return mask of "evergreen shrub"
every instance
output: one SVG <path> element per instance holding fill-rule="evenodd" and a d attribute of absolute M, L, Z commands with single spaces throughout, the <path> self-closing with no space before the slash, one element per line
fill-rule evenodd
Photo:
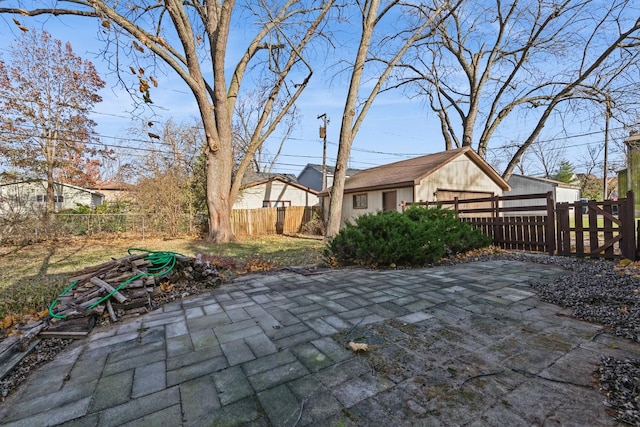
<path fill-rule="evenodd" d="M 403 212 L 389 211 L 363 215 L 355 219 L 354 223 L 348 222 L 338 235 L 329 242 L 325 250 L 325 256 L 331 263 L 339 265 L 362 265 L 383 268 L 393 266 L 422 266 L 434 263 L 447 256 L 490 245 L 491 239 L 482 235 L 479 230 L 456 218 L 453 211 L 440 208 L 426 208 L 418 206 L 412 206 Z"/>

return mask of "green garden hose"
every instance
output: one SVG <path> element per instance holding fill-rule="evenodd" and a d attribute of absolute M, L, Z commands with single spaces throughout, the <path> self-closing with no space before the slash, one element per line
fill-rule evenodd
<path fill-rule="evenodd" d="M 121 289 L 136 279 L 147 276 L 152 277 L 158 277 L 168 274 L 175 266 L 177 260 L 177 256 L 185 256 L 176 252 L 164 251 L 153 251 L 141 248 L 129 248 L 128 252 L 130 256 L 134 252 L 140 252 L 149 253 L 143 259 L 151 262 L 152 265 L 148 268 L 146 272 L 137 273 L 122 283 L 111 292 L 87 308 L 91 310 L 109 298 Z M 52 318 L 61 319 L 65 319 L 66 317 L 54 313 L 53 309 L 59 301 L 57 297 L 49 307 L 49 314 Z M 79 281 L 75 281 L 65 289 L 60 296 L 66 295 Z"/>

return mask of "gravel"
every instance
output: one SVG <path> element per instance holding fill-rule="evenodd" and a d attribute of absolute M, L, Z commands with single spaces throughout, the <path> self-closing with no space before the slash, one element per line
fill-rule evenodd
<path fill-rule="evenodd" d="M 614 334 L 640 343 L 640 264 L 541 255 L 526 253 L 482 250 L 459 258 L 449 259 L 440 265 L 447 265 L 467 262 L 504 259 L 562 266 L 568 270 L 568 274 L 552 282 L 544 284 L 535 283 L 531 284 L 542 300 L 573 310 L 573 317 L 606 326 Z M 640 427 L 640 359 L 631 359 L 619 360 L 609 357 L 602 357 L 601 364 L 596 374 L 601 392 L 605 397 L 604 403 L 610 410 L 616 420 Z M 3 399 L 37 367 L 52 359 L 60 350 L 69 344 L 68 340 L 58 340 L 48 339 L 42 340 L 34 352 L 0 382 L 0 395 Z"/>

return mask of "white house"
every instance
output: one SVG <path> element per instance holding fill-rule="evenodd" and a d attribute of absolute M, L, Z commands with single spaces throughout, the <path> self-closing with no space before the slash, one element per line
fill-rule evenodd
<path fill-rule="evenodd" d="M 47 180 L 31 180 L 4 184 L 0 184 L 0 215 L 5 215 L 11 213 L 17 213 L 26 214 L 43 212 L 46 207 L 47 197 L 46 193 L 47 185 Z M 55 211 L 58 212 L 63 210 L 76 208 L 78 204 L 85 205 L 93 209 L 104 203 L 105 196 L 99 192 L 60 182 L 54 182 L 54 199 Z"/>
<path fill-rule="evenodd" d="M 452 200 L 456 197 L 463 199 L 490 197 L 502 194 L 510 188 L 508 183 L 487 163 L 469 147 L 436 153 L 363 170 L 349 178 L 345 182 L 342 216 L 342 224 L 364 214 L 384 210 L 401 210 L 401 202 L 410 202 L 427 201 L 432 202 Z M 321 192 L 321 197 L 329 197 L 329 191 Z M 329 203 L 325 202 L 324 207 L 328 208 Z"/>
<path fill-rule="evenodd" d="M 233 209 L 253 209 L 267 207 L 313 206 L 319 205 L 319 197 L 317 191 L 304 186 L 285 176 L 276 174 L 252 174 L 244 181 L 239 194 L 233 206 Z"/>

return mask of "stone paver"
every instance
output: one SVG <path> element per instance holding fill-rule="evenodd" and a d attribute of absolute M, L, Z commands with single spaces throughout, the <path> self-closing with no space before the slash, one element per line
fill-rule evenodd
<path fill-rule="evenodd" d="M 566 310 L 538 301 L 528 282 L 550 280 L 565 273 L 561 268 L 517 261 L 499 260 L 425 269 L 377 271 L 357 269 L 337 270 L 306 276 L 292 272 L 245 276 L 212 292 L 173 302 L 139 319 L 99 329 L 59 354 L 56 359 L 38 371 L 0 406 L 0 424 L 12 426 L 56 425 L 77 426 L 174 426 L 245 425 L 265 426 L 386 425 L 617 425 L 605 409 L 592 375 L 603 354 L 620 358 L 638 355 L 640 345 L 611 336 L 604 328 L 564 316 Z M 371 344 L 369 353 L 355 354 L 347 348 L 350 340 Z"/>

